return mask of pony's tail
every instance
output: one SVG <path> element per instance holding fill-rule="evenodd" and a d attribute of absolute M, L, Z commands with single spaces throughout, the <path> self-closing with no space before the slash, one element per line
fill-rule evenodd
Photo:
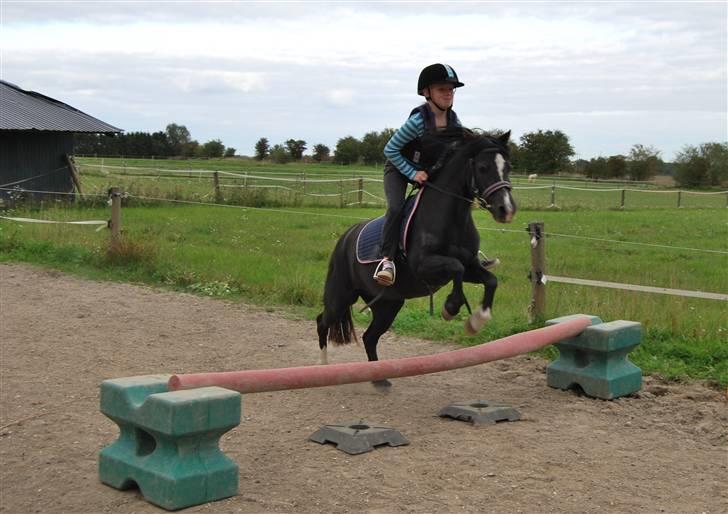
<path fill-rule="evenodd" d="M 346 259 L 345 246 L 344 242 L 346 238 L 342 237 L 337 244 L 330 260 L 328 272 L 324 290 L 324 311 L 322 315 L 322 321 L 328 329 L 328 340 L 334 344 L 347 344 L 357 340 L 352 317 L 352 305 L 356 300 L 356 296 L 353 296 L 353 286 Z"/>
<path fill-rule="evenodd" d="M 357 341 L 355 330 L 352 317 L 352 312 L 351 307 L 348 307 L 340 318 L 334 324 L 329 327 L 328 336 L 329 341 L 335 345 L 351 343 L 353 341 Z"/>

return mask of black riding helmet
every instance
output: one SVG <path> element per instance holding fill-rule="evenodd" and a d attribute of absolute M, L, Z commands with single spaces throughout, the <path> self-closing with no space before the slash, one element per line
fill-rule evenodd
<path fill-rule="evenodd" d="M 424 96 L 423 91 L 426 88 L 438 83 L 450 83 L 456 88 L 464 86 L 463 82 L 460 82 L 454 69 L 448 65 L 439 63 L 426 66 L 419 75 L 417 90 L 418 95 Z"/>

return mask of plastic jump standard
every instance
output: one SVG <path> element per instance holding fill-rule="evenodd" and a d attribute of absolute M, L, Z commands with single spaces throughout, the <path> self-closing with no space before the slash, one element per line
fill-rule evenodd
<path fill-rule="evenodd" d="M 103 381 L 101 388 L 101 411 L 121 428 L 118 440 L 101 451 L 99 457 L 99 477 L 102 482 L 118 489 L 125 489 L 137 485 L 145 499 L 168 510 L 175 510 L 232 496 L 237 493 L 239 472 L 237 464 L 220 451 L 218 444 L 221 435 L 240 424 L 241 402 L 239 393 L 216 387 L 205 388 L 189 391 L 168 392 L 168 375 L 149 375 Z"/>
<path fill-rule="evenodd" d="M 562 389 L 570 389 L 577 385 L 589 396 L 609 400 L 630 394 L 640 390 L 642 379 L 641 369 L 629 361 L 628 355 L 641 341 L 641 323 L 621 320 L 604 323 L 597 317 L 593 317 L 593 324 L 577 336 L 566 338 L 554 344 L 560 352 L 559 357 L 547 367 L 547 384 L 551 387 Z M 572 318 L 568 316 L 547 321 L 555 326 Z"/>
<path fill-rule="evenodd" d="M 244 393 L 250 393 L 308 388 L 337 385 L 404 377 L 433 373 L 473 366 L 530 352 L 550 344 L 578 335 L 599 318 L 583 315 L 575 315 L 566 320 L 547 327 L 513 335 L 474 347 L 426 356 L 371 362 L 361 362 L 273 369 L 174 375 L 169 380 L 169 390 L 187 389 L 211 386 L 218 386 Z"/>

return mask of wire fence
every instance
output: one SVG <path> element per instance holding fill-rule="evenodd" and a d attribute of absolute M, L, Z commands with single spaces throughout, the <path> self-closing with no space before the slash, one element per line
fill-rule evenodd
<path fill-rule="evenodd" d="M 250 206 L 220 203 L 213 201 L 168 198 L 159 196 L 140 195 L 124 192 L 120 194 L 126 206 L 150 204 L 178 204 L 230 208 L 244 210 L 249 210 L 271 211 L 285 214 L 305 216 L 320 216 L 340 219 L 355 222 L 367 220 L 370 216 L 361 216 L 311 211 L 292 210 L 278 207 Z M 550 237 L 567 239 L 589 243 L 599 242 L 614 245 L 640 246 L 658 249 L 724 255 L 728 255 L 728 251 L 716 249 L 698 248 L 663 244 L 641 241 L 632 241 L 621 239 L 612 239 L 561 233 L 549 231 L 543 234 Z M 1 216 L 0 219 L 28 222 L 97 225 L 104 222 L 98 221 L 62 221 Z M 477 230 L 523 235 L 523 228 L 519 229 L 481 227 L 476 225 Z M 96 202 L 111 206 L 111 195 L 110 190 L 105 193 L 92 193 L 86 196 L 93 197 Z M 74 193 L 56 191 L 49 194 L 73 197 Z M 47 191 L 31 190 L 26 190 L 27 193 L 48 193 Z M 16 191 L 14 189 L 0 187 L 0 192 Z"/>
<path fill-rule="evenodd" d="M 216 202 L 252 206 L 330 206 L 334 207 L 367 206 L 382 207 L 386 205 L 381 172 L 358 170 L 350 174 L 320 172 L 240 171 L 198 169 L 178 169 L 92 164 L 80 164 L 80 168 L 85 192 L 105 192 L 112 182 L 133 195 L 171 199 L 203 200 L 213 198 Z M 697 191 L 670 189 L 655 189 L 645 184 L 617 187 L 609 183 L 601 183 L 592 187 L 578 187 L 562 183 L 536 184 L 517 177 L 512 179 L 514 195 L 519 207 L 527 209 L 591 209 L 710 208 L 728 208 L 728 191 Z"/>

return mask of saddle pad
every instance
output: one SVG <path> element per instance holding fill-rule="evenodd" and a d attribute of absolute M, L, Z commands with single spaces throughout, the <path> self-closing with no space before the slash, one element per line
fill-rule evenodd
<path fill-rule="evenodd" d="M 382 258 L 381 253 L 385 216 L 381 216 L 368 222 L 360 232 L 357 238 L 356 251 L 358 263 L 366 264 L 377 262 Z M 401 244 L 402 249 L 406 254 L 406 241 L 410 224 L 419 202 L 423 190 L 421 188 L 415 196 L 410 196 L 406 201 L 403 209 L 402 222 L 400 230 Z"/>

